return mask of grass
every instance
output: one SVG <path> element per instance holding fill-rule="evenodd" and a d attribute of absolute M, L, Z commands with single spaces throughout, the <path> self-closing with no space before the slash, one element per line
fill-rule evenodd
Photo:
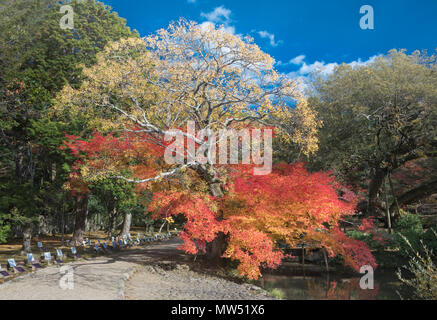
<path fill-rule="evenodd" d="M 284 292 L 284 291 L 278 288 L 274 288 L 270 290 L 268 290 L 268 291 L 271 296 L 277 299 L 283 300 L 287 297 L 286 296 Z"/>

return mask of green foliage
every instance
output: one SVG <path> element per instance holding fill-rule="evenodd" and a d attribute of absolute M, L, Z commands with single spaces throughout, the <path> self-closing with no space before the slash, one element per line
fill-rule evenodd
<path fill-rule="evenodd" d="M 408 55 L 403 51 L 392 50 L 385 56 L 381 56 L 371 63 L 356 67 L 344 64 L 336 68 L 332 75 L 327 77 L 322 75 L 314 78 L 310 100 L 310 104 L 317 110 L 324 125 L 320 132 L 320 155 L 312 160 L 313 165 L 323 169 L 337 168 L 347 175 L 347 168 L 362 169 L 377 164 L 394 166 L 402 164 L 402 159 L 411 155 L 414 151 L 423 153 L 436 137 L 436 128 L 432 126 L 436 119 L 437 78 L 435 57 L 430 57 L 418 52 Z M 394 153 L 398 156 L 394 162 L 393 158 Z M 417 140 L 416 144 L 410 143 Z"/>
<path fill-rule="evenodd" d="M 0 244 L 2 243 L 6 243 L 9 238 L 11 234 L 11 228 L 10 221 L 8 221 L 10 217 L 10 214 L 7 214 L 3 213 L 0 209 Z"/>
<path fill-rule="evenodd" d="M 407 213 L 408 214 L 403 214 L 394 224 L 394 229 L 402 233 L 405 232 L 410 232 L 414 233 L 421 234 L 424 232 L 423 228 L 422 223 L 419 216 L 415 214 L 411 214 Z"/>
<path fill-rule="evenodd" d="M 420 219 L 417 215 L 409 214 L 405 214 L 396 221 L 394 225 L 394 228 L 397 233 L 395 235 L 395 241 L 399 248 L 399 254 L 404 258 L 408 258 L 410 254 L 410 245 L 416 250 L 420 250 L 421 239 L 424 232 Z M 408 239 L 408 243 L 403 240 Z"/>
<path fill-rule="evenodd" d="M 416 298 L 423 300 L 437 300 L 437 267 L 435 264 L 436 257 L 433 251 L 426 246 L 422 241 L 421 244 L 421 250 L 419 251 L 415 248 L 407 238 L 401 235 L 401 237 L 409 251 L 409 255 L 410 259 L 407 266 L 402 267 L 412 274 L 412 278 L 404 278 L 400 269 L 397 274 L 399 279 L 408 286 L 414 289 Z M 432 230 L 434 241 L 437 241 L 437 233 Z"/>
<path fill-rule="evenodd" d="M 0 226 L 0 244 L 2 243 L 6 243 L 8 240 L 11 234 L 11 228 L 9 224 L 4 225 Z"/>
<path fill-rule="evenodd" d="M 409 55 L 403 50 L 391 50 L 388 54 L 377 58 L 368 64 L 356 66 L 343 64 L 335 68 L 332 74 L 318 74 L 314 76 L 309 94 L 309 105 L 315 109 L 323 125 L 319 132 L 319 150 L 316 156 L 311 158 L 309 163 L 313 170 L 333 170 L 339 180 L 351 186 L 355 190 L 363 189 L 368 190 L 368 206 L 362 206 L 362 211 L 369 210 L 368 214 L 373 216 L 384 215 L 381 208 L 379 196 L 386 176 L 410 161 L 427 157 L 435 157 L 437 136 L 437 69 L 436 56 L 416 51 Z"/>
<path fill-rule="evenodd" d="M 26 0 L 5 0 L 0 3 L 0 90 L 0 162 L 0 218 L 4 215 L 5 219 L 0 225 L 18 225 L 22 223 L 31 223 L 40 215 L 55 215 L 64 210 L 74 211 L 74 202 L 68 200 L 62 187 L 66 180 L 71 169 L 72 156 L 60 149 L 65 132 L 85 136 L 93 131 L 79 119 L 49 119 L 46 113 L 50 110 L 55 94 L 67 84 L 77 88 L 83 80 L 82 71 L 83 66 L 89 66 L 96 62 L 96 54 L 102 50 L 108 42 L 118 40 L 124 37 L 137 37 L 138 33 L 129 29 L 125 21 L 103 3 L 92 0 L 84 1 Z M 59 11 L 61 5 L 68 2 L 74 9 L 74 30 L 61 29 L 59 23 L 62 15 Z M 10 216 L 11 210 L 17 209 L 14 214 Z"/>
<path fill-rule="evenodd" d="M 395 234 L 384 236 L 385 241 L 382 242 L 375 238 L 372 234 L 356 230 L 348 231 L 347 236 L 364 242 L 373 250 L 378 264 L 393 267 L 398 267 L 404 264 L 410 257 L 412 247 L 417 252 L 422 252 L 423 248 L 422 244 L 435 251 L 437 250 L 437 240 L 432 229 L 424 231 L 420 217 L 418 215 L 402 212 L 402 216 L 394 223 Z M 407 239 L 408 243 L 404 240 Z"/>
<path fill-rule="evenodd" d="M 285 290 L 283 290 L 279 288 L 274 288 L 269 291 L 269 292 L 271 296 L 277 299 L 281 300 L 286 299 L 286 295 L 284 291 Z"/>
<path fill-rule="evenodd" d="M 369 247 L 371 249 L 378 249 L 382 247 L 380 243 L 374 240 L 373 235 L 369 233 L 362 232 L 357 230 L 347 231 L 346 234 L 347 236 L 356 240 L 362 241 L 366 243 Z"/>

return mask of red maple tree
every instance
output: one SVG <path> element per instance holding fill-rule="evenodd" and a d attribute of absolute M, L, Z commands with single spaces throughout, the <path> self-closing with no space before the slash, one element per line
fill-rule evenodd
<path fill-rule="evenodd" d="M 220 232 L 226 234 L 227 248 L 222 257 L 237 261 L 240 274 L 253 279 L 260 277 L 262 268 L 276 268 L 286 256 L 278 245 L 285 242 L 290 248 L 304 244 L 325 249 L 331 257 L 341 255 L 346 264 L 358 271 L 364 265 L 377 266 L 369 249 L 363 242 L 349 238 L 338 228 L 341 216 L 354 214 L 356 199 L 352 193 L 342 194 L 341 200 L 338 191 L 341 187 L 330 174 L 324 173 L 309 173 L 302 163 L 276 165 L 270 175 L 254 176 L 252 166 L 228 165 L 221 168 L 225 185 L 225 196 L 217 199 L 204 191 L 177 187 L 158 181 L 139 185 L 138 188 L 151 188 L 155 194 L 148 210 L 154 212 L 154 218 L 159 219 L 183 214 L 187 222 L 180 236 L 184 243 L 179 248 L 192 255 L 205 251 L 207 243 L 212 242 Z M 66 145 L 78 158 L 77 166 L 94 178 L 102 172 L 111 175 L 120 170 L 129 170 L 136 179 L 143 179 L 160 171 L 166 165 L 162 158 L 163 148 L 159 147 L 152 137 L 136 132 L 118 137 L 113 135 L 103 136 L 97 133 L 88 141 L 69 136 Z M 190 178 L 195 179 L 195 173 Z"/>

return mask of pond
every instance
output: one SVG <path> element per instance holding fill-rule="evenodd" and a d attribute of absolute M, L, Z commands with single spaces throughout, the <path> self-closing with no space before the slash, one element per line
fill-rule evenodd
<path fill-rule="evenodd" d="M 412 299 L 412 290 L 404 287 L 398 279 L 396 274 L 396 270 L 375 270 L 374 275 L 374 290 L 364 290 L 360 288 L 360 275 L 343 274 L 337 271 L 328 273 L 320 271 L 320 272 L 293 269 L 293 270 L 265 274 L 256 284 L 270 292 L 274 292 L 276 296 L 290 300 L 401 300 L 399 294 L 405 299 Z"/>

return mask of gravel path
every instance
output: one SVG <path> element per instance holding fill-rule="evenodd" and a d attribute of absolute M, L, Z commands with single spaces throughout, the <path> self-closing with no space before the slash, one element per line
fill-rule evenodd
<path fill-rule="evenodd" d="M 246 284 L 241 285 L 236 283 L 215 277 L 197 273 L 189 270 L 187 265 L 176 265 L 176 269 L 170 270 L 157 266 L 147 266 L 143 267 L 128 280 L 126 287 L 126 299 L 141 300 L 141 299 L 152 300 L 259 300 L 268 299 L 270 298 L 258 292 L 259 288 Z"/>
<path fill-rule="evenodd" d="M 189 258 L 177 250 L 179 240 L 172 240 L 167 242 L 132 250 L 88 260 L 81 260 L 65 265 L 72 267 L 73 272 L 74 288 L 68 289 L 62 289 L 60 285 L 60 279 L 66 275 L 61 273 L 61 266 L 48 267 L 12 280 L 0 285 L 0 300 L 6 299 L 15 300 L 118 300 L 122 299 L 135 300 L 154 300 L 165 299 L 184 300 L 188 299 L 209 300 L 232 299 L 268 299 L 265 295 L 259 293 L 259 288 L 248 285 L 241 285 L 216 277 L 200 274 L 189 270 L 189 266 L 183 262 Z"/>

